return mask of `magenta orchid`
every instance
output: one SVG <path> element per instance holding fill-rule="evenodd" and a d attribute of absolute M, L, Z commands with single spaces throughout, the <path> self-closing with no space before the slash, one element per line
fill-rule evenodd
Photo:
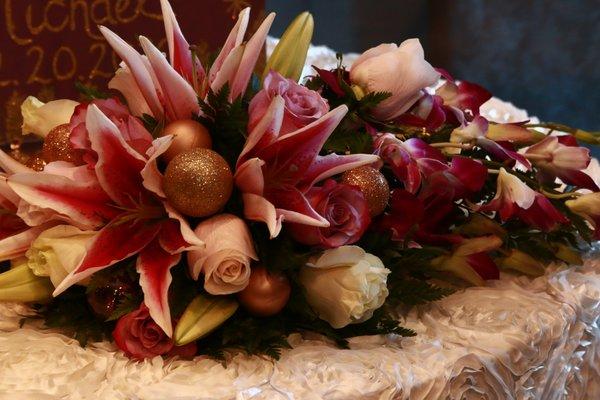
<path fill-rule="evenodd" d="M 285 100 L 277 94 L 273 99 L 261 120 L 249 134 L 246 144 L 238 158 L 235 177 L 236 184 L 243 194 L 245 216 L 249 219 L 261 221 L 267 224 L 271 237 L 275 237 L 280 233 L 283 221 L 318 227 L 328 227 L 330 223 L 311 206 L 305 195 L 316 183 L 350 169 L 377 162 L 380 158 L 375 155 L 357 154 L 344 156 L 335 154 L 324 156 L 319 155 L 322 146 L 348 111 L 347 106 L 340 106 L 307 126 L 287 134 L 281 134 L 285 108 Z"/>
<path fill-rule="evenodd" d="M 164 119 L 168 122 L 181 119 L 188 119 L 201 113 L 197 98 L 203 98 L 209 89 L 218 91 L 227 83 L 230 88 L 230 101 L 244 94 L 274 18 L 274 13 L 269 14 L 253 36 L 245 43 L 243 42 L 249 19 L 250 8 L 247 8 L 240 12 L 237 23 L 230 33 L 220 53 L 215 60 L 209 72 L 205 71 L 197 57 L 193 55 L 189 45 L 182 33 L 168 0 L 161 0 L 161 4 L 169 50 L 169 60 L 146 38 L 140 36 L 140 41 L 145 57 L 106 27 L 101 26 L 100 30 L 108 42 L 125 63 L 125 67 L 118 71 L 110 86 L 120 91 L 135 108 L 131 110 L 136 114 L 144 112 L 159 120 Z"/>
<path fill-rule="evenodd" d="M 454 157 L 448 165 L 446 158 L 441 151 L 431 146 L 417 137 L 402 141 L 391 134 L 383 134 L 376 139 L 375 144 L 376 153 L 386 162 L 390 165 L 395 175 L 404 185 L 404 189 L 413 194 L 417 193 L 422 186 L 423 182 L 435 183 L 453 191 L 451 198 L 458 199 L 481 188 L 487 175 L 487 170 L 479 161 L 463 157 Z"/>
<path fill-rule="evenodd" d="M 32 208 L 49 211 L 52 219 L 65 220 L 73 225 L 88 229 L 100 229 L 79 266 L 66 277 L 56 289 L 54 295 L 58 295 L 69 287 L 93 274 L 138 253 L 137 269 L 140 274 L 140 282 L 150 314 L 159 326 L 170 336 L 173 330 L 168 303 L 168 289 L 171 280 L 169 269 L 179 262 L 182 251 L 203 245 L 183 218 L 165 202 L 161 187 L 161 177 L 155 161 L 169 147 L 172 137 L 168 136 L 153 141 L 149 133 L 145 134 L 147 153 L 142 154 L 128 144 L 119 128 L 94 104 L 90 104 L 86 111 L 85 130 L 89 135 L 90 148 L 95 154 L 97 161 L 91 170 L 87 166 L 64 168 L 71 171 L 71 176 L 54 174 L 52 163 L 47 166 L 44 172 L 23 171 L 8 176 L 8 186 L 30 207 L 26 214 L 31 214 Z"/>
<path fill-rule="evenodd" d="M 558 211 L 546 197 L 532 189 L 514 175 L 501 168 L 498 175 L 497 182 L 497 189 L 495 197 L 488 203 L 481 206 L 477 206 L 476 209 L 484 212 L 497 211 L 503 221 L 516 217 L 531 226 L 545 231 L 549 231 L 553 229 L 559 224 L 565 224 L 569 222 L 567 218 Z"/>
<path fill-rule="evenodd" d="M 540 169 L 538 176 L 543 181 L 553 182 L 557 177 L 566 184 L 575 185 L 589 190 L 598 191 L 600 189 L 589 175 L 582 171 L 588 167 L 591 160 L 589 149 L 578 146 L 574 138 L 570 135 L 562 136 L 548 136 L 541 141 L 528 148 L 525 152 L 525 156 L 529 158 L 534 165 Z"/>

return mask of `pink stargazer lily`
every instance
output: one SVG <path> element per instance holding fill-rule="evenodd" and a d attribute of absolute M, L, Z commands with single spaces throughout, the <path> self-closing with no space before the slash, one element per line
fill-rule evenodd
<path fill-rule="evenodd" d="M 188 119 L 200 113 L 197 97 L 204 98 L 209 88 L 214 91 L 218 91 L 227 83 L 230 89 L 230 101 L 244 94 L 274 18 L 274 13 L 269 14 L 255 33 L 247 42 L 243 42 L 249 20 L 250 8 L 242 10 L 234 27 L 208 73 L 204 69 L 197 57 L 193 56 L 188 43 L 183 35 L 172 9 L 167 0 L 161 0 L 161 4 L 169 52 L 168 60 L 146 37 L 140 37 L 140 41 L 145 57 L 106 27 L 101 26 L 100 31 L 114 50 L 124 62 L 125 66 L 118 71 L 109 86 L 120 91 L 127 99 L 134 113 L 147 113 L 160 121 L 164 119 L 168 122 L 181 119 Z"/>
<path fill-rule="evenodd" d="M 525 152 L 525 156 L 529 158 L 533 164 L 541 170 L 538 177 L 545 181 L 553 182 L 556 177 L 565 183 L 594 191 L 600 190 L 592 178 L 583 171 L 587 168 L 591 160 L 589 149 L 579 146 L 575 140 L 570 134 L 563 136 L 548 136 L 541 141 L 528 148 Z"/>
<path fill-rule="evenodd" d="M 197 238 L 184 218 L 168 205 L 161 188 L 161 175 L 155 161 L 170 146 L 172 135 L 153 140 L 149 133 L 145 132 L 148 150 L 145 155 L 137 151 L 127 142 L 117 126 L 92 103 L 86 109 L 86 126 L 92 150 L 97 154 L 97 161 L 92 170 L 86 166 L 70 168 L 72 177 L 52 174 L 48 169 L 49 164 L 44 172 L 22 171 L 8 177 L 8 185 L 29 207 L 30 213 L 38 209 L 50 211 L 48 218 L 68 221 L 72 224 L 90 229 L 100 229 L 94 240 L 88 246 L 87 252 L 80 265 L 65 278 L 56 289 L 54 295 L 58 295 L 69 287 L 93 274 L 129 257 L 139 254 L 136 265 L 145 299 L 153 319 L 170 336 L 172 332 L 172 323 L 168 303 L 168 289 L 171 281 L 170 268 L 178 263 L 183 251 L 203 246 L 203 242 Z M 90 174 L 83 180 L 72 179 L 76 173 L 81 178 L 84 170 Z"/>
<path fill-rule="evenodd" d="M 305 127 L 284 135 L 280 134 L 284 114 L 285 100 L 277 94 L 273 99 L 261 120 L 250 133 L 237 162 L 235 178 L 236 184 L 243 194 L 245 216 L 249 219 L 265 222 L 270 232 L 271 237 L 276 237 L 281 230 L 283 221 L 319 227 L 328 227 L 329 223 L 311 206 L 305 195 L 316 183 L 350 169 L 376 162 L 380 159 L 375 155 L 360 154 L 348 155 L 331 154 L 326 156 L 319 155 L 322 146 L 348 111 L 347 106 L 340 106 Z"/>
<path fill-rule="evenodd" d="M 529 225 L 544 231 L 549 231 L 555 228 L 557 224 L 565 224 L 569 222 L 567 218 L 558 211 L 545 196 L 535 191 L 528 186 L 517 177 L 509 173 L 503 168 L 501 168 L 497 180 L 497 189 L 495 197 L 488 203 L 480 206 L 474 207 L 479 211 L 487 212 L 492 211 L 497 211 L 503 221 L 516 217 Z"/>
<path fill-rule="evenodd" d="M 28 224 L 21 216 L 20 209 L 28 207 L 13 190 L 8 184 L 8 180 L 10 176 L 16 173 L 28 173 L 34 171 L 16 161 L 7 154 L 0 150 L 0 170 L 5 172 L 0 172 L 0 261 L 4 261 L 14 259 L 25 255 L 31 244 L 43 231 L 58 223 L 54 221 L 42 221 L 38 224 Z"/>

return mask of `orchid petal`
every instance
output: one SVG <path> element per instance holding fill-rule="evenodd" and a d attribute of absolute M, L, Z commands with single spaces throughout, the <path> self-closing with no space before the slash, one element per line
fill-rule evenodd
<path fill-rule="evenodd" d="M 145 193 L 140 172 L 146 164 L 145 158 L 130 147 L 125 141 L 117 128 L 93 103 L 88 110 L 86 120 L 86 125 L 89 132 L 92 149 L 99 155 L 95 168 L 100 184 L 106 193 L 119 205 L 131 207 L 135 206 L 136 202 L 140 201 Z"/>
<path fill-rule="evenodd" d="M 139 252 L 154 240 L 161 228 L 161 223 L 147 223 L 147 221 L 138 221 L 134 220 L 124 222 L 116 220 L 103 228 L 98 233 L 87 247 L 87 252 L 84 258 L 78 267 L 74 270 L 56 287 L 53 296 L 57 296 L 69 287 L 99 271 L 106 268 Z"/>
<path fill-rule="evenodd" d="M 161 90 L 166 109 L 166 113 L 169 120 L 189 119 L 193 116 L 198 115 L 200 111 L 196 93 L 191 85 L 180 75 L 172 67 L 164 56 L 147 38 L 140 36 L 140 43 L 150 63 L 162 90 Z"/>
<path fill-rule="evenodd" d="M 144 294 L 144 302 L 148 308 L 151 317 L 163 330 L 167 336 L 172 337 L 172 324 L 168 300 L 168 290 L 172 280 L 170 269 L 180 261 L 181 254 L 172 255 L 163 249 L 156 240 L 144 248 L 141 252 L 137 260 L 136 269 L 140 276 L 139 282 Z"/>
<path fill-rule="evenodd" d="M 231 86 L 230 100 L 234 100 L 243 95 L 247 87 L 259 57 L 268 33 L 275 17 L 275 13 L 270 13 L 247 43 L 244 50 L 243 56 L 241 60 L 234 79 Z"/>
<path fill-rule="evenodd" d="M 114 50 L 119 56 L 125 62 L 129 69 L 155 118 L 161 119 L 163 115 L 163 108 L 159 99 L 155 82 L 142 56 L 132 47 L 112 31 L 104 26 L 99 27 L 102 34 Z"/>

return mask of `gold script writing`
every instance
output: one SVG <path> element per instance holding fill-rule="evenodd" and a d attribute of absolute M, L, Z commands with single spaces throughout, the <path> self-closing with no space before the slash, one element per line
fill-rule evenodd
<path fill-rule="evenodd" d="M 110 25 L 129 24 L 141 17 L 156 20 L 161 20 L 161 15 L 154 13 L 147 8 L 148 0 L 47 0 L 42 7 L 34 7 L 31 3 L 26 6 L 23 20 L 17 19 L 15 11 L 15 5 L 19 0 L 4 0 L 4 16 L 7 32 L 12 41 L 19 45 L 27 45 L 33 43 L 35 36 L 46 33 L 56 33 L 68 30 L 73 32 L 82 30 L 92 39 L 101 40 L 101 35 L 95 30 L 96 25 L 106 24 Z"/>

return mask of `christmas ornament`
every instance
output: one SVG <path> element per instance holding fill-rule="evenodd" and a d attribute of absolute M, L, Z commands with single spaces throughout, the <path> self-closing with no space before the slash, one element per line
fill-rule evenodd
<path fill-rule="evenodd" d="M 169 201 L 177 210 L 186 215 L 194 217 L 205 217 L 216 213 L 226 204 L 230 197 L 233 189 L 233 177 L 227 162 L 217 153 L 208 149 L 196 148 L 182 153 L 174 157 L 168 165 L 165 174 L 163 182 L 163 189 Z"/>
<path fill-rule="evenodd" d="M 87 301 L 95 314 L 104 319 L 109 318 L 121 301 L 122 301 L 133 292 L 134 286 L 130 280 L 123 276 L 118 276 L 108 279 L 93 290 L 87 293 Z"/>
<path fill-rule="evenodd" d="M 212 139 L 207 129 L 201 124 L 191 119 L 189 120 L 177 120 L 167 125 L 160 136 L 174 135 L 174 139 L 169 148 L 163 155 L 163 159 L 168 162 L 172 160 L 177 155 L 185 151 L 195 148 L 206 148 L 210 149 L 212 146 Z"/>
<path fill-rule="evenodd" d="M 363 194 L 368 204 L 369 212 L 372 217 L 379 215 L 384 211 L 388 203 L 390 192 L 389 186 L 387 181 L 383 174 L 376 169 L 368 166 L 365 166 L 347 171 L 342 175 L 341 182 L 347 184 L 357 186 Z"/>
<path fill-rule="evenodd" d="M 76 165 L 83 165 L 82 153 L 81 150 L 75 149 L 73 148 L 69 139 L 70 133 L 70 129 L 68 124 L 62 124 L 52 129 L 47 135 L 44 140 L 42 151 L 43 159 L 48 163 L 56 161 L 64 161 L 72 163 Z"/>
<path fill-rule="evenodd" d="M 25 163 L 26 166 L 36 171 L 43 171 L 44 168 L 46 164 L 46 162 L 43 157 L 39 154 L 35 154 L 30 157 L 29 158 Z"/>
<path fill-rule="evenodd" d="M 244 308 L 254 315 L 264 317 L 274 315 L 278 313 L 284 308 L 288 301 L 290 296 L 291 288 L 288 278 L 284 275 L 280 273 L 269 273 L 264 266 L 257 266 L 252 268 L 252 272 L 250 277 L 248 286 L 242 291 L 238 293 L 238 299 Z"/>

